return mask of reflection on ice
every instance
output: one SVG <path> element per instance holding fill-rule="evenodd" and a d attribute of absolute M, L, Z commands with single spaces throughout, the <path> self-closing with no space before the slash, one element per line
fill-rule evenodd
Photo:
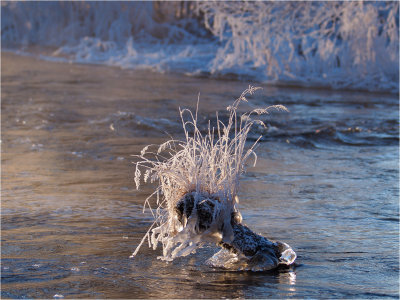
<path fill-rule="evenodd" d="M 289 274 L 289 281 L 291 285 L 295 285 L 296 281 L 296 273 L 293 271 L 291 271 L 287 274 Z"/>
<path fill-rule="evenodd" d="M 294 292 L 296 292 L 296 275 L 295 271 L 291 270 L 286 271 L 288 272 L 280 272 L 278 276 L 279 283 L 286 286 L 288 291 L 292 292 L 293 294 L 291 295 L 295 295 Z"/>

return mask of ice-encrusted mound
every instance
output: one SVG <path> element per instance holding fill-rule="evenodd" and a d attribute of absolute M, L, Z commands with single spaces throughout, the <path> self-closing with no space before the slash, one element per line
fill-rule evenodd
<path fill-rule="evenodd" d="M 59 48 L 53 54 L 57 56 L 67 56 L 70 61 L 107 64 L 128 68 L 149 68 L 159 71 L 175 71 L 192 74 L 212 74 L 216 76 L 235 76 L 239 78 L 248 78 L 271 83 L 398 92 L 399 86 L 399 1 L 305 1 L 301 2 L 279 1 L 251 1 L 229 2 L 222 1 L 130 2 L 84 2 L 8 2 L 2 2 L 1 30 L 2 34 L 2 47 L 33 45 L 43 45 Z"/>
<path fill-rule="evenodd" d="M 277 105 L 262 109 L 256 109 L 237 117 L 237 109 L 240 102 L 247 101 L 246 95 L 251 94 L 258 89 L 250 86 L 232 105 L 227 108 L 230 113 L 227 125 L 219 120 L 217 114 L 217 128 L 208 127 L 208 131 L 204 136 L 197 126 L 197 109 L 195 114 L 188 110 L 180 110 L 186 140 L 180 141 L 170 140 L 153 150 L 151 145 L 144 148 L 138 157 L 140 160 L 136 163 L 135 180 L 138 189 L 142 178 L 146 182 L 150 180 L 159 182 L 159 186 L 153 194 L 145 200 L 145 204 L 153 213 L 155 220 L 132 256 L 136 255 L 146 238 L 155 250 L 160 242 L 163 248 L 163 254 L 160 258 L 164 260 L 170 260 L 193 253 L 200 247 L 210 243 L 219 245 L 237 255 L 243 255 L 248 261 L 259 262 L 257 266 L 263 265 L 262 270 L 272 269 L 282 263 L 289 264 L 293 262 L 296 256 L 294 252 L 289 255 L 283 252 L 291 247 L 282 248 L 283 243 L 274 242 L 254 233 L 247 227 L 241 223 L 241 216 L 236 207 L 240 176 L 244 171 L 247 160 L 252 156 L 257 159 L 254 148 L 258 140 L 245 151 L 247 136 L 252 126 L 256 123 L 264 124 L 253 116 L 269 113 L 269 109 L 286 110 L 283 106 Z M 152 209 L 149 199 L 156 194 L 157 199 L 156 208 Z M 185 112 L 189 115 L 189 121 L 184 118 Z M 251 269 L 257 270 L 254 265 Z"/>
<path fill-rule="evenodd" d="M 240 270 L 265 271 L 273 269 L 281 265 L 291 265 L 295 260 L 297 256 L 290 246 L 285 243 L 270 240 L 265 237 L 255 233 L 252 230 L 242 223 L 242 218 L 240 213 L 236 207 L 222 207 L 219 198 L 208 195 L 204 195 L 193 192 L 183 196 L 176 206 L 175 210 L 177 219 L 180 225 L 180 230 L 177 234 L 181 243 L 177 249 L 181 252 L 188 254 L 197 247 L 196 243 L 189 242 L 193 239 L 205 242 L 212 242 L 223 248 L 206 262 L 211 266 Z"/>

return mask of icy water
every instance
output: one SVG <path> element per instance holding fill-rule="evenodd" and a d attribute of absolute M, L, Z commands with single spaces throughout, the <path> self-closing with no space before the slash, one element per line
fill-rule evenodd
<path fill-rule="evenodd" d="M 167 263 L 156 259 L 161 249 L 154 251 L 144 245 L 135 259 L 128 259 L 151 223 L 149 214 L 142 214 L 142 202 L 152 191 L 153 186 L 144 186 L 140 191 L 134 190 L 132 156 L 148 144 L 159 144 L 171 136 L 182 137 L 177 107 L 194 107 L 200 91 L 200 114 L 205 118 L 215 118 L 214 110 L 224 110 L 250 83 L 122 70 L 116 68 L 47 62 L 2 52 L 2 114 L 2 211 L 1 254 L 2 298 L 315 298 L 399 298 L 399 206 L 398 165 L 399 119 L 397 95 L 264 87 L 251 101 L 253 106 L 262 107 L 274 104 L 285 104 L 291 113 L 274 113 L 264 119 L 269 130 L 257 129 L 252 136 L 263 133 L 264 137 L 257 150 L 259 158 L 257 167 L 248 169 L 241 182 L 240 207 L 245 223 L 257 232 L 286 242 L 298 253 L 297 264 L 289 269 L 261 273 L 228 271 L 205 266 L 204 261 L 216 250 L 208 247 L 194 255 Z"/>

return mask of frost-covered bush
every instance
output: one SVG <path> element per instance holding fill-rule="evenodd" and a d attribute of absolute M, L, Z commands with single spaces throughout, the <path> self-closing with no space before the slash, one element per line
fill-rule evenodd
<path fill-rule="evenodd" d="M 207 134 L 202 134 L 198 127 L 197 118 L 197 109 L 194 115 L 190 110 L 184 109 L 180 111 L 185 137 L 184 141 L 170 140 L 159 146 L 148 146 L 143 149 L 136 164 L 135 181 L 138 189 L 141 181 L 157 181 L 159 185 L 153 194 L 145 200 L 144 208 L 148 207 L 152 211 L 155 221 L 134 253 L 134 257 L 146 238 L 155 250 L 159 242 L 163 245 L 163 259 L 169 260 L 192 253 L 198 247 L 208 242 L 218 242 L 225 239 L 232 230 L 231 225 L 231 214 L 234 210 L 239 186 L 239 177 L 244 171 L 245 165 L 250 156 L 254 156 L 256 163 L 256 156 L 254 148 L 258 140 L 245 150 L 247 136 L 251 128 L 256 122 L 263 125 L 262 121 L 252 118 L 253 115 L 267 114 L 270 109 L 286 110 L 285 106 L 277 105 L 268 107 L 264 109 L 256 109 L 237 117 L 237 109 L 240 102 L 247 101 L 246 95 L 251 94 L 258 89 L 250 86 L 232 105 L 227 108 L 230 114 L 227 124 L 219 120 L 217 115 L 217 128 L 212 128 L 209 124 Z M 207 198 L 218 199 L 212 223 L 209 230 L 202 232 L 196 230 L 197 218 L 196 213 L 192 214 L 184 227 L 178 220 L 176 209 L 178 201 L 192 192 L 196 202 Z M 157 199 L 157 207 L 152 209 L 149 199 L 155 195 Z M 185 113 L 190 117 L 185 119 Z"/>
<path fill-rule="evenodd" d="M 82 39 L 94 38 L 103 41 L 113 42 L 117 46 L 123 46 L 132 36 L 136 39 L 144 38 L 148 41 L 153 40 L 163 39 L 169 42 L 192 37 L 186 30 L 181 29 L 186 25 L 183 17 L 187 16 L 190 23 L 194 4 L 177 2 L 171 2 L 167 4 L 162 2 L 142 1 L 123 2 L 119 1 L 47 1 L 41 2 L 37 1 L 19 2 L 1 2 L 2 16 L 1 23 L 2 41 L 11 44 L 23 45 L 36 44 L 51 46 L 73 46 Z"/>
<path fill-rule="evenodd" d="M 221 73 L 234 71 L 240 73 L 244 66 L 256 73 L 260 71 L 268 80 L 328 85 L 335 87 L 366 87 L 377 88 L 382 85 L 389 89 L 398 89 L 399 45 L 399 2 L 335 1 L 275 1 L 236 2 L 214 1 L 198 3 L 200 10 L 204 13 L 205 25 L 222 43 L 211 65 L 211 71 Z"/>

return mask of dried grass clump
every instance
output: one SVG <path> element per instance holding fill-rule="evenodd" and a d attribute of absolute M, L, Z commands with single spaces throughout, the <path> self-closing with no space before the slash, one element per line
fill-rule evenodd
<path fill-rule="evenodd" d="M 247 136 L 252 126 L 256 123 L 266 126 L 262 121 L 252 118 L 253 115 L 268 114 L 270 109 L 274 109 L 287 111 L 286 107 L 279 105 L 270 106 L 264 109 L 256 109 L 245 113 L 238 117 L 237 112 L 238 107 L 241 102 L 247 102 L 246 96 L 261 88 L 249 86 L 233 104 L 226 109 L 230 112 L 227 125 L 219 120 L 217 115 L 217 127 L 215 128 L 208 124 L 208 131 L 204 136 L 199 129 L 197 116 L 198 106 L 194 115 L 189 109 L 179 109 L 185 136 L 185 141 L 170 140 L 159 146 L 151 145 L 144 147 L 140 155 L 136 155 L 140 160 L 136 163 L 135 182 L 138 190 L 142 177 L 144 182 L 151 181 L 158 181 L 159 185 L 153 194 L 145 200 L 144 209 L 148 207 L 156 219 L 131 257 L 135 256 L 144 241 L 148 239 L 149 245 L 155 249 L 160 241 L 163 246 L 163 255 L 160 259 L 169 260 L 192 253 L 199 247 L 208 242 L 229 242 L 232 238 L 231 213 L 236 210 L 235 206 L 239 185 L 239 177 L 245 170 L 245 166 L 250 156 L 254 156 L 254 165 L 257 158 L 254 149 L 261 136 L 245 151 Z M 198 228 L 198 217 L 195 210 L 183 225 L 178 219 L 175 207 L 181 198 L 191 193 L 195 200 L 195 204 L 206 199 L 217 199 L 217 205 L 214 210 L 212 224 L 206 231 L 200 232 Z M 157 206 L 154 210 L 150 204 L 149 200 L 152 196 L 157 196 Z M 184 120 L 187 113 L 189 120 Z M 154 151 L 149 150 L 155 147 Z"/>

